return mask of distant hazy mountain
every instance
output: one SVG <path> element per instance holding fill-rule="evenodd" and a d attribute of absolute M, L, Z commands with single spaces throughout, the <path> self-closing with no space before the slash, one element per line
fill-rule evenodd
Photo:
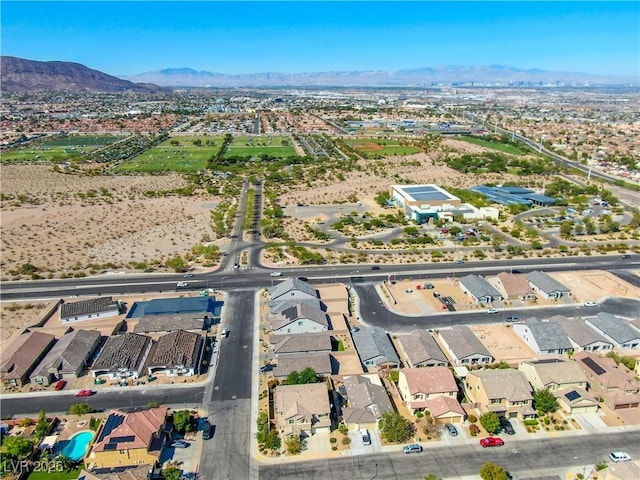
<path fill-rule="evenodd" d="M 121 91 L 152 92 L 162 89 L 156 85 L 147 85 L 135 83 L 112 76 L 76 63 L 57 61 L 35 61 L 8 56 L 2 56 L 0 60 L 0 87 L 3 92 L 23 92 L 57 90 L 88 92 L 114 92 Z"/>
<path fill-rule="evenodd" d="M 557 72 L 534 69 L 525 70 L 507 66 L 492 65 L 490 66 L 441 66 L 393 71 L 335 71 L 289 74 L 279 73 L 225 74 L 200 71 L 189 68 L 172 68 L 121 77 L 136 82 L 150 82 L 161 86 L 222 87 L 299 86 L 424 86 L 434 84 L 474 83 L 485 84 L 527 83 L 538 84 L 586 84 L 638 84 L 638 78 L 630 78 L 569 72 Z"/>

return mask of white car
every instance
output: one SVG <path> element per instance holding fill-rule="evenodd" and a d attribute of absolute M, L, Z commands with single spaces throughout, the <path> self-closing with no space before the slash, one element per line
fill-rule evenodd
<path fill-rule="evenodd" d="M 493 314 L 498 313 L 498 310 L 494 308 L 491 308 L 487 310 L 488 315 L 489 314 Z"/>
<path fill-rule="evenodd" d="M 597 306 L 597 303 L 595 302 L 588 301 L 590 302 L 585 302 L 584 305 L 586 307 L 593 307 Z"/>
<path fill-rule="evenodd" d="M 280 277 L 282 274 L 282 272 L 276 271 L 275 272 L 271 272 L 270 275 L 270 276 L 275 277 Z"/>
<path fill-rule="evenodd" d="M 223 329 L 221 332 L 221 338 L 226 338 L 228 335 L 228 331 L 227 329 Z"/>
<path fill-rule="evenodd" d="M 182 281 L 184 282 L 181 282 L 177 283 L 177 287 L 180 288 L 184 288 L 189 286 L 189 284 L 190 283 Z"/>
<path fill-rule="evenodd" d="M 612 461 L 617 463 L 618 462 L 626 462 L 631 460 L 631 459 L 630 455 L 624 452 L 611 452 L 609 456 Z"/>

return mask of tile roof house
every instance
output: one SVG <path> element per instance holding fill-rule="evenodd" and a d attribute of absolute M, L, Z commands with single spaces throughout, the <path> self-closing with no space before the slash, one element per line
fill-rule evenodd
<path fill-rule="evenodd" d="M 154 468 L 150 465 L 140 465 L 140 466 L 128 468 L 104 469 L 95 469 L 90 472 L 86 470 L 81 470 L 77 480 L 149 480 L 150 471 Z"/>
<path fill-rule="evenodd" d="M 94 378 L 105 376 L 109 379 L 124 381 L 129 378 L 137 379 L 142 373 L 143 367 L 152 346 L 152 342 L 151 338 L 143 335 L 132 333 L 124 333 L 126 334 L 109 337 L 91 369 Z"/>
<path fill-rule="evenodd" d="M 449 366 L 449 362 L 445 355 L 431 334 L 431 333 L 425 330 L 413 330 L 407 335 L 400 335 L 397 337 L 400 352 L 409 367 Z"/>
<path fill-rule="evenodd" d="M 179 330 L 164 335 L 158 340 L 154 351 L 148 363 L 148 371 L 150 375 L 161 374 L 168 376 L 189 376 L 198 375 L 200 372 L 199 368 L 202 360 L 204 342 L 202 336 L 196 333 Z"/>
<path fill-rule="evenodd" d="M 100 297 L 73 302 L 63 303 L 60 308 L 60 321 L 63 323 L 71 323 L 94 319 L 100 319 L 120 315 L 123 310 L 123 305 L 120 301 L 115 301 L 110 297 Z"/>
<path fill-rule="evenodd" d="M 436 424 L 455 423 L 462 423 L 466 417 L 466 413 L 456 398 L 447 396 L 437 396 L 426 401 L 426 410 L 428 410 Z"/>
<path fill-rule="evenodd" d="M 273 351 L 277 358 L 281 355 L 300 353 L 328 353 L 332 351 L 331 335 L 327 332 L 321 332 L 319 333 L 283 335 L 271 335 L 269 340 Z"/>
<path fill-rule="evenodd" d="M 399 373 L 398 389 L 409 410 L 413 414 L 418 410 L 422 410 L 427 408 L 427 400 L 440 396 L 448 396 L 457 399 L 458 387 L 451 371 L 447 367 L 435 366 L 437 367 L 419 368 L 402 368 Z"/>
<path fill-rule="evenodd" d="M 535 299 L 535 294 L 525 274 L 517 274 L 502 272 L 497 275 L 497 278 L 508 299 L 513 300 L 522 300 L 526 301 Z"/>
<path fill-rule="evenodd" d="M 477 275 L 469 274 L 459 279 L 459 285 L 463 292 L 471 297 L 476 303 L 483 304 L 489 304 L 495 301 L 501 301 L 503 298 L 501 293 L 497 290 L 486 280 L 484 278 Z"/>
<path fill-rule="evenodd" d="M 55 341 L 55 336 L 39 331 L 30 331 L 20 335 L 16 338 L 0 352 L 0 375 L 4 384 L 14 386 L 21 386 L 28 383 L 29 376 L 42 360 L 52 347 Z"/>
<path fill-rule="evenodd" d="M 213 320 L 206 315 L 199 313 L 195 314 L 173 314 L 145 316 L 139 318 L 137 323 L 133 329 L 133 333 L 147 334 L 150 333 L 170 332 L 178 330 L 190 331 L 196 333 L 207 329 Z"/>
<path fill-rule="evenodd" d="M 363 327 L 356 332 L 352 332 L 352 337 L 361 362 L 364 367 L 365 371 L 383 368 L 395 368 L 399 366 L 400 361 L 391 341 L 384 329 L 377 327 Z"/>
<path fill-rule="evenodd" d="M 320 376 L 331 376 L 338 367 L 334 368 L 334 364 L 331 354 L 324 352 L 325 353 L 294 353 L 277 356 L 277 366 L 273 369 L 273 374 L 276 379 L 284 379 L 294 371 L 300 372 L 306 368 L 311 368 Z"/>
<path fill-rule="evenodd" d="M 578 352 L 583 350 L 592 352 L 601 351 L 607 352 L 613 349 L 613 343 L 600 334 L 594 329 L 588 326 L 584 319 L 568 319 L 564 317 L 552 317 L 559 322 L 566 334 L 573 347 L 574 351 Z"/>
<path fill-rule="evenodd" d="M 289 278 L 273 287 L 268 290 L 269 305 L 284 301 L 293 301 L 318 298 L 318 294 L 315 288 L 310 284 L 297 278 Z"/>
<path fill-rule="evenodd" d="M 588 317 L 585 319 L 588 326 L 592 328 L 598 333 L 613 343 L 615 347 L 623 349 L 637 349 L 640 345 L 640 332 L 634 328 L 627 322 L 620 318 L 606 312 L 600 312 L 594 317 Z"/>
<path fill-rule="evenodd" d="M 378 421 L 384 413 L 393 411 L 393 407 L 387 393 L 386 389 L 383 385 L 378 375 L 354 375 L 343 378 L 343 383 L 346 394 L 347 406 L 342 408 L 342 412 L 343 422 L 350 428 L 358 430 L 364 428 L 375 430 L 378 425 Z"/>
<path fill-rule="evenodd" d="M 100 343 L 101 335 L 99 331 L 78 329 L 65 334 L 60 338 L 30 375 L 30 382 L 47 386 L 53 382 L 62 378 L 69 380 L 79 377 L 91 358 Z"/>
<path fill-rule="evenodd" d="M 99 431 L 96 440 L 84 461 L 87 468 L 114 468 L 144 464 L 153 465 L 159 460 L 160 454 L 169 428 L 165 425 L 168 407 L 163 406 L 130 413 L 114 409 L 109 415 Z"/>
<path fill-rule="evenodd" d="M 612 358 L 602 357 L 590 352 L 583 351 L 575 354 L 573 358 L 584 371 L 588 379 L 590 391 L 604 400 L 611 409 L 636 408 L 640 405 L 640 383 L 632 376 L 620 368 Z"/>
<path fill-rule="evenodd" d="M 570 341 L 561 325 L 557 321 L 551 320 L 542 320 L 534 318 L 530 318 L 520 323 L 513 324 L 513 331 L 524 340 L 527 344 L 537 355 L 546 354 L 562 354 L 567 353 L 573 350 L 573 346 Z"/>
<path fill-rule="evenodd" d="M 528 280 L 533 290 L 540 293 L 545 299 L 557 299 L 569 296 L 571 292 L 570 289 L 559 282 L 552 277 L 545 273 L 540 271 L 533 271 L 526 274 Z"/>
<path fill-rule="evenodd" d="M 444 329 L 439 330 L 438 335 L 441 344 L 451 360 L 453 365 L 457 366 L 461 366 L 493 363 L 495 359 L 488 350 L 477 337 L 468 326 L 460 325 Z"/>
<path fill-rule="evenodd" d="M 318 332 L 327 331 L 330 327 L 329 318 L 325 312 L 316 308 L 303 303 L 288 308 L 279 315 L 272 317 L 272 334 L 294 334 Z"/>
<path fill-rule="evenodd" d="M 286 436 L 298 435 L 306 437 L 322 432 L 329 432 L 331 427 L 331 409 L 327 385 L 323 382 L 314 384 L 292 385 L 280 385 L 276 387 L 274 398 L 274 416 L 280 433 Z"/>
<path fill-rule="evenodd" d="M 536 390 L 549 389 L 556 397 L 561 407 L 569 413 L 583 413 L 596 412 L 599 402 L 586 392 L 588 384 L 586 375 L 576 362 L 564 360 L 560 358 L 549 358 L 538 360 L 526 361 L 521 363 L 518 368 Z"/>
<path fill-rule="evenodd" d="M 518 417 L 522 419 L 535 418 L 537 413 L 533 408 L 533 399 L 532 388 L 524 374 L 516 369 L 507 369 L 481 370 L 469 372 L 465 380 L 465 389 L 467 397 L 478 405 L 482 412 L 493 412 L 500 416 L 511 418 Z"/>

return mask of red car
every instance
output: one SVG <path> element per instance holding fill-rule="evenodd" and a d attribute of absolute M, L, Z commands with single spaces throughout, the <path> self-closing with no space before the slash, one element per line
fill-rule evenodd
<path fill-rule="evenodd" d="M 93 391 L 89 389 L 82 389 L 75 394 L 76 397 L 81 397 L 90 396 L 94 394 L 94 391 Z"/>
<path fill-rule="evenodd" d="M 480 440 L 480 445 L 485 448 L 491 446 L 491 447 L 495 446 L 499 447 L 504 445 L 504 441 L 499 437 L 487 437 Z"/>
<path fill-rule="evenodd" d="M 59 380 L 55 385 L 55 390 L 58 391 L 63 390 L 67 383 L 65 380 Z"/>

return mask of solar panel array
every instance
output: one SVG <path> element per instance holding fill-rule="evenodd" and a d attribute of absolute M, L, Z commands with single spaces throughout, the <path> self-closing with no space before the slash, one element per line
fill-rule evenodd
<path fill-rule="evenodd" d="M 601 375 L 605 373 L 606 371 L 605 369 L 600 366 L 596 361 L 589 357 L 584 357 L 581 361 L 588 367 L 597 375 Z"/>

